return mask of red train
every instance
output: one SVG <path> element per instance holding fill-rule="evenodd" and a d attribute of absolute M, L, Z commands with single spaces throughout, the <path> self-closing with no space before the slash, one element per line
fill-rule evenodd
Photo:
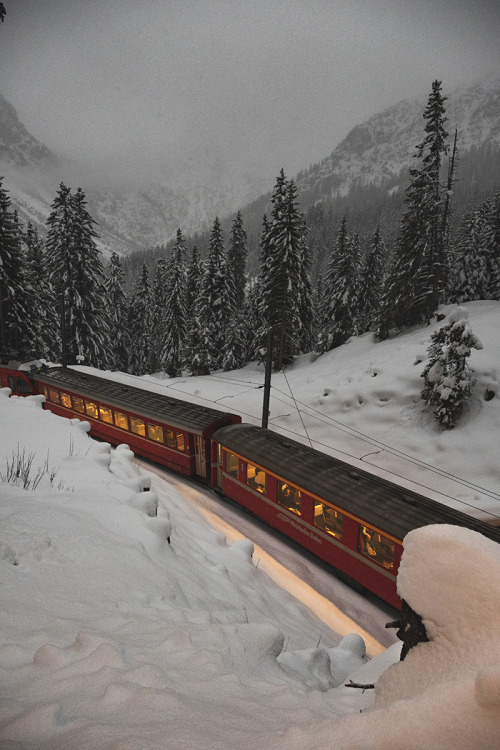
<path fill-rule="evenodd" d="M 404 536 L 412 529 L 429 524 L 444 523 L 469 527 L 500 543 L 500 529 L 456 511 L 418 494 L 266 429 L 242 423 L 239 416 L 158 394 L 69 368 L 39 368 L 30 372 L 0 366 L 0 385 L 19 395 L 44 394 L 45 407 L 62 416 L 85 419 L 91 424 L 90 434 L 115 444 L 127 443 L 134 452 L 185 475 L 200 480 L 249 511 L 348 577 L 393 606 L 401 606 L 395 584 Z"/>

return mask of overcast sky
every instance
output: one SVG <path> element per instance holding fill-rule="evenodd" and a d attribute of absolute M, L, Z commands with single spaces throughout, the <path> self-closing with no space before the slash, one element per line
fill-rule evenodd
<path fill-rule="evenodd" d="M 500 69 L 500 2 L 496 0 L 4 0 L 8 16 L 0 27 L 0 91 L 13 104 L 30 132 L 51 148 L 66 155 L 87 158 L 108 166 L 115 160 L 136 170 L 207 148 L 222 151 L 238 169 L 253 169 L 272 181 L 282 166 L 288 176 L 328 155 L 353 126 L 401 99 L 422 96 L 424 105 L 433 79 L 442 79 L 444 95 L 460 84 Z"/>

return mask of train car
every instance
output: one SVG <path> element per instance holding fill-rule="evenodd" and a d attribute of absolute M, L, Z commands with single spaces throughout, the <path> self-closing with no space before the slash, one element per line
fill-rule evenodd
<path fill-rule="evenodd" d="M 218 429 L 213 436 L 213 458 L 212 485 L 225 495 L 345 575 L 398 609 L 402 603 L 397 594 L 396 581 L 404 536 L 412 529 L 430 524 L 445 523 L 471 528 L 500 543 L 500 529 L 466 515 L 367 472 L 271 431 L 247 424 L 236 424 Z"/>
<path fill-rule="evenodd" d="M 222 426 L 242 422 L 240 416 L 201 406 L 70 368 L 55 367 L 32 370 L 29 374 L 17 372 L 16 376 L 23 384 L 23 389 L 31 380 L 34 392 L 43 394 L 46 399 L 44 407 L 61 416 L 84 419 L 90 423 L 90 434 L 115 444 L 126 443 L 135 453 L 185 475 L 208 481 L 210 461 L 211 438 L 214 431 Z M 8 380 L 12 376 L 6 371 L 4 377 Z"/>

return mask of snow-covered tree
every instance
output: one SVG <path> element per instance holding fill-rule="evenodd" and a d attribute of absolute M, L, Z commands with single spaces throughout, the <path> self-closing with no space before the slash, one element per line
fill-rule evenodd
<path fill-rule="evenodd" d="M 245 299 L 246 271 L 246 265 L 248 252 L 247 245 L 247 236 L 243 226 L 243 220 L 239 210 L 233 223 L 227 255 L 227 269 L 231 273 L 234 286 L 235 301 L 237 311 L 241 310 Z"/>
<path fill-rule="evenodd" d="M 24 254 L 22 249 L 20 229 L 16 214 L 11 210 L 11 203 L 9 195 L 3 187 L 3 182 L 0 177 L 0 355 L 16 357 L 24 357 L 29 346 L 29 319 L 26 294 L 27 277 Z"/>
<path fill-rule="evenodd" d="M 484 206 L 479 206 L 469 215 L 464 218 L 461 223 L 458 241 L 457 257 L 453 276 L 454 281 L 450 296 L 452 301 L 459 304 L 488 297 L 489 277 L 489 259 L 487 231 Z"/>
<path fill-rule="evenodd" d="M 347 220 L 345 215 L 342 220 L 336 243 L 331 256 L 322 292 L 322 309 L 320 313 L 320 320 L 318 336 L 314 351 L 315 357 L 346 342 L 349 337 L 356 333 L 359 307 L 359 243 L 352 240 L 347 229 Z"/>
<path fill-rule="evenodd" d="M 27 291 L 29 303 L 30 323 L 30 341 L 32 353 L 38 358 L 43 357 L 53 360 L 59 356 L 61 351 L 59 311 L 54 304 L 56 296 L 49 279 L 44 244 L 36 228 L 29 222 L 26 229 L 22 234 L 22 241 L 25 248 L 26 273 L 28 282 Z"/>
<path fill-rule="evenodd" d="M 186 336 L 186 291 L 187 279 L 185 263 L 186 246 L 184 238 L 180 229 L 177 230 L 176 241 L 167 264 L 166 271 L 165 303 L 162 321 L 162 343 L 161 360 L 167 374 L 171 377 L 176 377 L 180 375 L 183 358 L 183 349 Z"/>
<path fill-rule="evenodd" d="M 81 355 L 85 361 L 97 367 L 107 367 L 110 348 L 109 327 L 105 305 L 104 272 L 95 240 L 97 235 L 94 229 L 95 223 L 86 209 L 85 195 L 80 187 L 73 196 L 69 187 L 61 183 L 59 192 L 51 206 L 51 212 L 47 222 L 48 230 L 46 246 L 50 282 L 54 288 L 57 302 L 64 307 L 64 322 L 67 357 L 73 362 Z"/>
<path fill-rule="evenodd" d="M 475 381 L 467 361 L 471 353 L 471 349 L 482 349 L 482 344 L 470 328 L 467 310 L 459 307 L 450 315 L 448 324 L 442 327 L 431 336 L 431 343 L 428 350 L 428 363 L 422 373 L 424 385 L 421 395 L 426 404 L 433 406 L 435 418 L 446 428 L 453 428 L 466 402 L 470 398 Z"/>
<path fill-rule="evenodd" d="M 221 226 L 218 218 L 216 217 L 212 230 L 199 301 L 197 308 L 197 316 L 201 326 L 200 333 L 200 349 L 195 356 L 199 362 L 198 367 L 209 371 L 221 368 L 224 354 L 226 313 L 224 306 L 226 294 L 226 282 L 224 244 Z"/>
<path fill-rule="evenodd" d="M 261 255 L 262 261 L 260 277 L 261 287 L 261 313 L 266 331 L 270 328 L 274 328 L 274 345 L 273 368 L 279 370 L 293 361 L 293 356 L 300 351 L 300 338 L 301 326 L 300 315 L 302 302 L 308 292 L 304 288 L 304 281 L 302 265 L 304 258 L 304 236 L 306 232 L 305 222 L 297 207 L 297 188 L 293 179 L 288 182 L 282 169 L 272 196 L 273 208 L 269 225 L 265 225 L 261 245 Z M 257 342 L 260 347 L 263 342 Z"/>
<path fill-rule="evenodd" d="M 130 338 L 129 361 L 129 372 L 136 375 L 142 375 L 152 371 L 152 348 L 154 344 L 152 337 L 152 328 L 153 312 L 152 293 L 149 272 L 145 264 L 143 264 L 140 276 L 137 280 L 128 308 L 128 329 Z"/>
<path fill-rule="evenodd" d="M 383 239 L 380 225 L 377 226 L 361 269 L 359 289 L 362 297 L 359 314 L 359 332 L 363 333 L 367 331 L 375 330 L 378 319 L 382 291 L 384 270 L 387 257 L 387 250 Z"/>
<path fill-rule="evenodd" d="M 124 275 L 121 261 L 117 253 L 113 252 L 111 256 L 107 276 L 105 282 L 107 311 L 110 328 L 110 337 L 111 343 L 109 367 L 114 370 L 127 371 L 130 342 L 127 323 L 127 299 L 123 287 L 123 281 Z"/>
<path fill-rule="evenodd" d="M 440 181 L 443 158 L 448 152 L 447 133 L 443 127 L 446 121 L 444 103 L 447 99 L 441 96 L 441 81 L 434 81 L 426 109 L 423 116 L 426 121 L 424 141 L 417 147 L 415 158 L 419 160 L 419 166 L 410 169 L 410 184 L 406 191 L 405 210 L 393 259 L 386 282 L 382 301 L 378 333 L 380 338 L 386 338 L 392 328 L 398 329 L 428 321 L 440 302 L 445 288 L 447 255 L 446 241 L 447 233 L 447 217 L 451 187 L 448 180 L 445 191 L 447 199 L 443 201 L 443 189 Z"/>

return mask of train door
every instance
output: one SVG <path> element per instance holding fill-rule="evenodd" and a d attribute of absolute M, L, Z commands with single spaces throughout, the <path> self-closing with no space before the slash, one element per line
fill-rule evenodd
<path fill-rule="evenodd" d="M 205 441 L 202 436 L 194 435 L 195 459 L 195 466 L 196 474 L 204 479 L 207 479 L 207 467 L 206 452 Z"/>

